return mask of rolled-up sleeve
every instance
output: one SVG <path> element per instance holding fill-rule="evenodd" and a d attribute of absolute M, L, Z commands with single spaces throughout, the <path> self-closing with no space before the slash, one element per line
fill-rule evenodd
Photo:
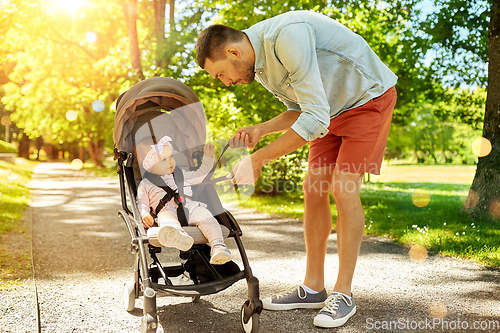
<path fill-rule="evenodd" d="M 317 138 L 325 136 L 328 132 L 328 128 L 330 121 L 330 108 L 322 82 L 317 61 L 315 41 L 315 31 L 308 23 L 295 23 L 285 26 L 278 36 L 275 46 L 275 51 L 278 58 L 289 74 L 290 82 L 293 89 L 296 95 L 301 114 L 295 123 L 291 127 L 294 131 L 307 141 L 311 141 Z"/>

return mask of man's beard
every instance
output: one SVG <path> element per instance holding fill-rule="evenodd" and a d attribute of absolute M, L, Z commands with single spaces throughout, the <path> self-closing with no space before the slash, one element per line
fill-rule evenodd
<path fill-rule="evenodd" d="M 254 81 L 255 74 L 254 65 L 249 62 L 245 62 L 233 60 L 230 61 L 232 62 L 234 67 L 238 73 L 241 73 L 241 78 L 238 80 L 245 84 L 248 84 Z"/>

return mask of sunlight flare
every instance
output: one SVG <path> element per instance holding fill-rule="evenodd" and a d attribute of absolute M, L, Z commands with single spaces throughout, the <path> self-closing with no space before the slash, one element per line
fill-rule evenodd
<path fill-rule="evenodd" d="M 409 252 L 409 256 L 411 260 L 417 263 L 421 263 L 425 261 L 427 259 L 428 255 L 426 248 L 420 245 L 416 244 L 417 245 L 412 246 Z"/>
<path fill-rule="evenodd" d="M 441 319 L 445 317 L 447 313 L 447 308 L 445 304 L 443 302 L 439 301 L 435 301 L 431 303 L 429 307 L 429 313 L 432 318 L 437 318 Z"/>
<path fill-rule="evenodd" d="M 414 205 L 420 208 L 427 206 L 429 203 L 431 198 L 429 192 L 424 190 L 416 190 L 412 195 L 412 201 Z"/>
<path fill-rule="evenodd" d="M 73 13 L 77 10 L 83 6 L 87 4 L 87 0 L 53 0 L 54 5 L 56 9 L 63 9 Z"/>
<path fill-rule="evenodd" d="M 76 120 L 78 115 L 76 111 L 72 110 L 68 110 L 66 114 L 66 118 L 70 121 L 72 121 Z"/>
<path fill-rule="evenodd" d="M 484 157 L 490 154 L 492 147 L 491 142 L 486 138 L 482 137 L 475 140 L 472 145 L 472 150 L 475 155 L 479 157 Z"/>
<path fill-rule="evenodd" d="M 79 159 L 74 159 L 71 163 L 71 167 L 75 170 L 81 170 L 83 167 L 83 162 Z"/>

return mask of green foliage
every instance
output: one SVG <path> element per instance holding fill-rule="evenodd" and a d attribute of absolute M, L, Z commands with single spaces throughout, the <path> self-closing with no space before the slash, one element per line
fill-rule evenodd
<path fill-rule="evenodd" d="M 25 210 L 29 203 L 30 191 L 26 186 L 26 185 L 31 179 L 32 170 L 37 163 L 17 159 L 16 166 L 0 160 L 0 176 L 2 180 L 0 184 L 0 233 L 6 232 L 15 228 L 19 221 L 22 217 Z"/>
<path fill-rule="evenodd" d="M 420 110 L 424 120 L 429 120 L 445 138 L 454 138 L 459 131 L 466 132 L 466 128 L 450 125 L 455 122 L 467 124 L 478 130 L 482 121 L 485 93 L 479 89 L 453 90 L 440 84 L 461 63 L 458 57 L 445 62 L 441 57 L 429 65 L 428 54 L 443 46 L 451 52 L 474 52 L 485 63 L 487 16 L 488 5 L 485 1 L 465 3 L 455 0 L 436 4 L 440 10 L 430 14 L 428 20 L 418 8 L 420 0 L 359 1 L 303 0 L 292 2 L 282 0 L 249 2 L 245 1 L 177 1 L 174 21 L 164 17 L 164 29 L 158 30 L 154 2 L 138 1 L 137 33 L 144 77 L 169 76 L 183 81 L 195 91 L 202 101 L 214 139 L 228 138 L 241 127 L 269 120 L 285 110 L 285 106 L 258 83 L 228 88 L 199 69 L 194 59 L 194 47 L 198 33 L 211 23 L 223 23 L 238 29 L 245 29 L 260 21 L 291 10 L 313 10 L 338 20 L 363 37 L 380 57 L 398 76 L 398 103 L 394 112 L 393 129 L 394 133 L 405 133 Z M 3 89 L 2 102 L 16 124 L 32 138 L 42 136 L 45 142 L 62 148 L 76 144 L 104 141 L 108 150 L 114 146 L 111 138 L 115 99 L 137 81 L 130 60 L 130 43 L 121 1 L 90 1 L 72 13 L 47 0 L 12 0 L 0 4 L 5 13 L 1 18 L 0 76 Z M 273 169 L 272 182 L 284 182 L 293 178 L 299 184 L 303 173 L 296 172 L 297 161 L 304 161 L 308 148 L 304 148 L 292 156 L 283 158 L 268 167 Z M 394 138 L 397 144 L 388 147 L 392 157 L 409 157 L 411 142 L 404 142 L 406 137 Z M 469 73 L 460 72 L 468 84 L 484 82 L 484 72 L 468 66 Z M 98 113 L 93 111 L 92 102 L 98 99 L 105 103 L 105 109 Z M 277 136 L 270 136 L 260 140 L 256 150 L 274 140 Z M 78 119 L 71 122 L 66 119 L 67 110 L 77 111 Z M 428 118 L 425 103 L 433 104 L 432 116 Z M 89 32 L 96 33 L 97 42 L 86 40 Z M 417 148 L 428 157 L 430 145 Z M 440 155 L 454 154 L 458 150 L 449 148 Z M 437 65 L 452 66 L 447 72 L 438 69 Z M 446 23 L 451 16 L 454 20 L 452 28 Z M 288 172 L 278 171 L 286 166 Z M 257 189 L 263 189 L 261 180 Z M 439 143 L 444 139 L 434 138 Z"/>
<path fill-rule="evenodd" d="M 17 153 L 17 147 L 11 143 L 8 143 L 4 141 L 0 140 L 0 153 Z"/>
<path fill-rule="evenodd" d="M 1 99 L 7 110 L 12 111 L 11 119 L 31 138 L 42 137 L 46 144 L 61 145 L 67 142 L 84 142 L 104 140 L 111 144 L 111 133 L 109 129 L 114 117 L 111 107 L 127 77 L 127 56 L 122 50 L 128 47 L 123 37 L 124 25 L 118 4 L 110 2 L 92 2 L 71 15 L 62 8 L 55 8 L 53 3 L 41 0 L 27 2 L 19 0 L 4 2 L 4 9 L 9 12 L 14 23 L 0 42 L 10 50 L 7 56 L 16 65 L 9 70 L 8 83 L 4 84 L 5 96 Z M 93 110 L 92 104 L 96 100 L 104 101 L 105 109 L 99 113 Z M 74 121 L 69 121 L 65 114 L 70 110 L 76 111 L 78 118 Z M 91 40 L 92 36 L 97 38 L 96 43 Z"/>
<path fill-rule="evenodd" d="M 295 192 L 302 193 L 302 181 L 305 176 L 307 167 L 308 146 L 305 146 L 285 156 L 270 162 L 262 168 L 261 175 L 256 185 L 255 190 L 256 192 L 270 195 L 278 195 Z"/>
<path fill-rule="evenodd" d="M 418 163 L 435 164 L 442 164 L 446 163 L 459 164 L 472 164 L 477 162 L 477 157 L 472 152 L 472 142 L 476 139 L 481 137 L 481 130 L 474 130 L 469 126 L 465 124 L 457 122 L 444 122 L 435 114 L 439 112 L 437 107 L 430 104 L 421 104 L 423 105 L 408 108 L 405 112 L 405 124 L 402 125 L 398 124 L 392 126 L 389 134 L 386 153 L 385 157 L 389 159 L 407 159 L 412 162 Z"/>
<path fill-rule="evenodd" d="M 442 1 L 434 0 L 436 10 L 428 15 L 426 19 L 418 22 L 418 29 L 428 35 L 426 39 L 436 56 L 432 63 L 431 67 L 436 75 L 450 86 L 457 88 L 461 84 L 485 86 L 487 82 L 487 73 L 485 65 L 488 61 L 488 28 L 490 16 L 490 1 L 486 0 L 469 1 L 455 0 Z"/>

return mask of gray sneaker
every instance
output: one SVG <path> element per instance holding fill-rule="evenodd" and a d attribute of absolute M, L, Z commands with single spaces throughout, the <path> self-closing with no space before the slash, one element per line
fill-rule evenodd
<path fill-rule="evenodd" d="M 310 294 L 300 285 L 298 285 L 280 295 L 276 295 L 262 300 L 264 309 L 269 310 L 280 310 L 303 309 L 319 309 L 324 306 L 327 295 L 325 288 L 320 292 L 316 294 Z"/>
<path fill-rule="evenodd" d="M 325 306 L 321 309 L 314 319 L 314 325 L 318 327 L 328 328 L 337 327 L 341 326 L 346 323 L 348 319 L 356 313 L 356 306 L 353 298 L 350 300 L 343 294 L 337 292 L 333 292 L 331 296 L 329 296 L 325 302 Z"/>

